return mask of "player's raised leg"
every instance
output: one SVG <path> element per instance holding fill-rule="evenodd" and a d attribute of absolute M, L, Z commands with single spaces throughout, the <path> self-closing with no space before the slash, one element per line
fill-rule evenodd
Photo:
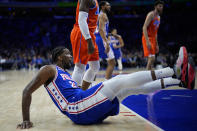
<path fill-rule="evenodd" d="M 176 86 L 180 86 L 181 82 L 180 80 L 170 77 L 169 78 L 165 78 L 156 80 L 151 82 L 149 82 L 143 85 L 138 87 L 139 88 L 135 88 L 129 89 L 129 88 L 119 91 L 117 97 L 118 98 L 120 102 L 126 98 L 127 97 L 131 95 L 144 94 L 152 93 L 156 91 L 170 87 Z"/>
<path fill-rule="evenodd" d="M 107 81 L 104 81 L 103 83 L 104 87 L 101 89 L 101 93 L 102 91 L 104 95 L 108 96 L 109 99 L 112 100 L 117 96 L 119 91 L 126 89 L 129 89 L 134 90 L 132 89 L 141 90 L 138 88 L 149 82 L 159 79 L 167 77 L 170 77 L 174 75 L 174 70 L 168 67 L 163 69 L 152 71 L 141 71 L 125 75 L 119 75 Z"/>

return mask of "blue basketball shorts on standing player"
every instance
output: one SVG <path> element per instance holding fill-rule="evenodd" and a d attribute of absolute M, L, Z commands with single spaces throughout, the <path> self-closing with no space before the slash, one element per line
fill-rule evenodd
<path fill-rule="evenodd" d="M 77 124 L 81 124 L 85 125 L 92 124 L 100 123 L 106 118 L 109 116 L 119 115 L 119 102 L 117 98 L 116 98 L 112 101 L 111 101 L 105 96 L 101 93 L 99 92 L 103 87 L 102 83 L 100 83 L 85 91 L 81 91 L 80 93 L 76 95 L 76 97 L 70 100 L 69 101 L 70 104 L 68 104 L 69 113 L 67 112 L 62 112 L 65 114 L 75 123 Z"/>
<path fill-rule="evenodd" d="M 96 38 L 96 43 L 98 47 L 99 51 L 99 57 L 103 59 L 110 60 L 110 59 L 114 59 L 114 56 L 111 45 L 110 44 L 110 49 L 108 53 L 106 55 L 105 50 L 104 43 L 102 37 L 101 38 L 100 34 L 95 34 Z"/>
<path fill-rule="evenodd" d="M 115 57 L 115 59 L 119 59 L 122 55 L 121 54 L 121 49 L 120 48 L 116 49 L 112 47 L 113 52 Z"/>

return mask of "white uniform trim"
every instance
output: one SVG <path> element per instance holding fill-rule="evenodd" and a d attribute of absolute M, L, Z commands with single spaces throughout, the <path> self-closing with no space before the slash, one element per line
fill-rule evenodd
<path fill-rule="evenodd" d="M 53 97 L 54 99 L 55 100 L 62 111 L 66 111 L 66 109 L 68 102 L 65 98 L 61 93 L 57 87 L 56 86 L 54 82 L 51 82 L 46 88 Z"/>
<path fill-rule="evenodd" d="M 103 86 L 102 84 L 92 95 L 85 98 L 79 101 L 74 102 L 72 103 L 68 102 L 65 98 L 61 93 L 57 87 L 58 86 L 54 83 L 56 82 L 51 82 L 46 88 L 52 96 L 54 100 L 55 100 L 62 111 L 65 111 L 71 114 L 77 114 L 82 113 L 102 103 L 108 100 L 108 98 L 106 97 L 101 93 L 99 91 Z"/>
<path fill-rule="evenodd" d="M 151 54 L 150 53 L 148 57 L 155 57 L 155 55 Z"/>

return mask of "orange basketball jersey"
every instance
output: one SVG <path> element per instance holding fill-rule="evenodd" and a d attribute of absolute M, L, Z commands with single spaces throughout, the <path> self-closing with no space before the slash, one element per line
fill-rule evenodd
<path fill-rule="evenodd" d="M 147 29 L 148 34 L 148 38 L 149 37 L 155 38 L 157 34 L 159 28 L 160 22 L 160 16 L 155 16 L 154 18 L 149 25 Z"/>
<path fill-rule="evenodd" d="M 146 44 L 146 40 L 144 35 L 144 33 L 142 37 L 142 41 L 144 52 L 144 56 L 146 57 L 150 55 L 150 54 L 155 55 L 156 53 L 156 36 L 159 28 L 160 22 L 160 16 L 155 16 L 154 18 L 149 25 L 147 29 L 148 37 L 151 44 L 151 50 L 149 50 Z"/>
<path fill-rule="evenodd" d="M 93 32 L 93 34 L 97 26 L 97 22 L 99 13 L 99 6 L 97 0 L 95 0 L 96 4 L 95 7 L 93 7 L 89 9 L 88 20 L 87 21 L 90 32 Z M 79 26 L 78 22 L 79 10 L 79 0 L 77 5 L 76 12 L 76 21 L 75 26 Z"/>
<path fill-rule="evenodd" d="M 95 29 L 96 31 L 98 17 L 99 13 L 99 6 L 97 0 L 95 0 L 96 4 L 94 7 L 89 8 L 88 18 L 87 20 L 88 26 L 93 43 L 95 47 L 95 50 L 93 54 L 88 54 L 88 48 L 87 43 L 80 30 L 78 22 L 79 10 L 79 0 L 78 2 L 76 12 L 76 23 L 75 23 L 71 33 L 70 39 L 71 39 L 72 48 L 73 54 L 73 59 L 74 64 L 79 62 L 83 64 L 87 64 L 89 60 L 90 61 L 95 61 L 99 60 L 99 55 L 98 48 L 95 41 L 96 39 L 95 34 L 94 36 Z"/>

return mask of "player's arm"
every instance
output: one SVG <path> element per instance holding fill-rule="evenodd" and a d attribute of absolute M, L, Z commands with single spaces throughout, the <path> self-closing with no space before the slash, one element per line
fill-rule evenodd
<path fill-rule="evenodd" d="M 105 48 L 105 52 L 108 53 L 109 51 L 109 44 L 107 36 L 106 38 L 105 25 L 106 20 L 107 22 L 107 18 L 106 14 L 101 14 L 99 17 L 99 32 L 104 42 L 106 50 Z"/>
<path fill-rule="evenodd" d="M 118 46 L 117 44 L 115 48 L 122 48 L 124 46 L 124 42 L 121 36 L 121 35 L 116 34 L 115 36 L 119 41 L 120 44 Z"/>
<path fill-rule="evenodd" d="M 108 41 L 107 36 L 106 38 L 105 26 L 105 22 L 107 21 L 107 17 L 106 14 L 101 14 L 99 17 L 99 32 L 104 42 L 107 43 Z"/>
<path fill-rule="evenodd" d="M 91 37 L 89 30 L 88 23 L 87 25 L 87 21 L 89 10 L 89 8 L 97 4 L 95 2 L 94 0 L 80 0 L 79 11 L 78 23 L 79 23 L 80 30 L 83 36 L 87 42 L 88 44 L 88 53 L 91 54 L 94 52 L 94 47 Z"/>
<path fill-rule="evenodd" d="M 44 66 L 32 80 L 25 88 L 23 91 L 22 100 L 22 108 L 23 122 L 20 124 L 18 124 L 17 128 L 24 129 L 30 128 L 34 125 L 32 124 L 34 123 L 30 122 L 30 107 L 32 95 L 33 92 L 38 89 L 41 85 L 46 84 L 46 83 L 48 80 L 52 80 L 55 76 L 56 70 L 55 71 L 54 67 L 47 65 L 49 66 Z"/>
<path fill-rule="evenodd" d="M 143 26 L 143 33 L 145 37 L 147 46 L 149 49 L 151 48 L 150 41 L 149 41 L 147 29 L 149 25 L 154 17 L 154 13 L 152 12 L 148 13 L 148 14 L 146 18 L 145 22 Z"/>

